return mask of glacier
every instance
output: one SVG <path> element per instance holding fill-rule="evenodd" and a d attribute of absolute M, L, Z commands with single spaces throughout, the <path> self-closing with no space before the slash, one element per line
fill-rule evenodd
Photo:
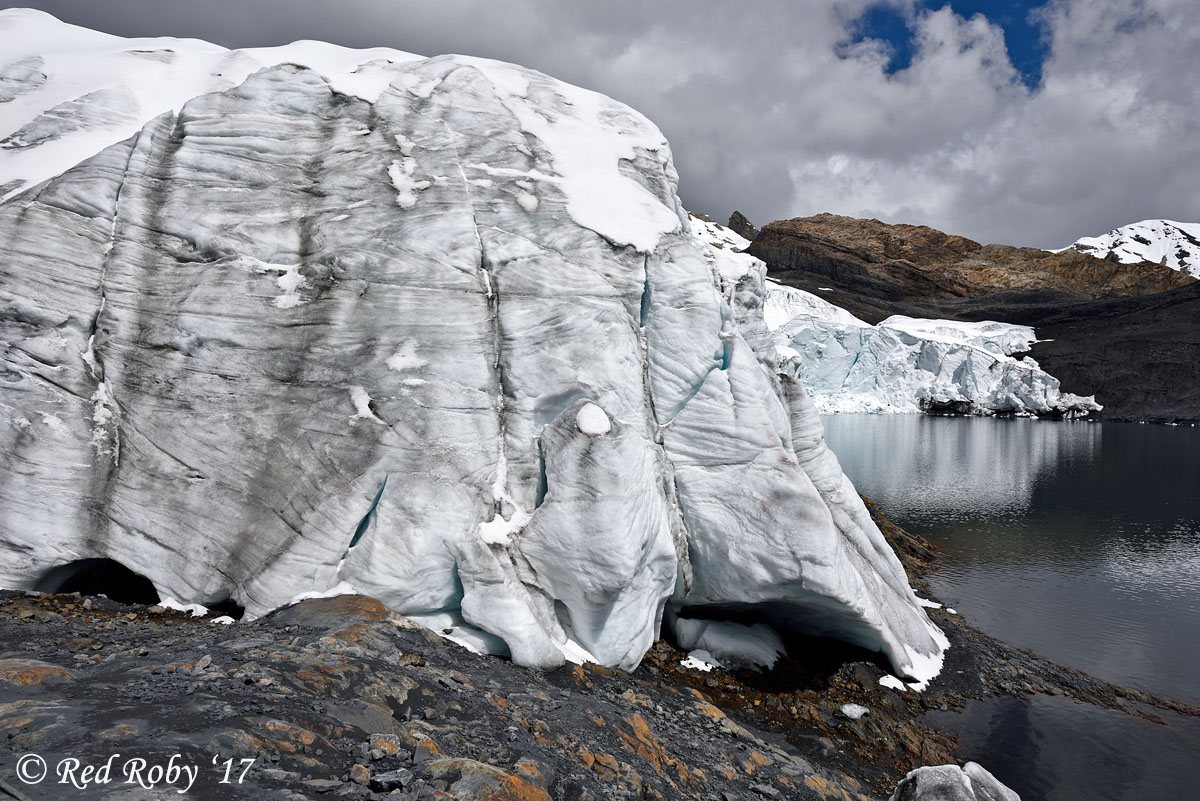
<path fill-rule="evenodd" d="M 144 575 L 178 603 L 237 602 L 257 616 L 299 597 L 357 590 L 472 645 L 542 669 L 579 657 L 630 670 L 666 627 L 682 620 L 756 617 L 762 624 L 836 637 L 885 653 L 898 673 L 922 681 L 938 673 L 947 640 L 926 616 L 894 555 L 827 446 L 796 355 L 780 350 L 762 315 L 769 290 L 761 270 L 732 275 L 688 226 L 667 141 L 652 123 L 620 103 L 516 66 L 461 56 L 419 57 L 314 45 L 239 52 L 183 40 L 123 40 L 70 27 L 38 12 L 0 12 L 4 91 L 30 101 L 22 124 L 10 103 L 3 173 L 11 191 L 0 204 L 0 587 L 31 588 L 48 571 L 84 558 L 111 558 Z M 103 84 L 117 124 L 78 111 Z"/>
<path fill-rule="evenodd" d="M 1003 413 L 1025 416 L 1084 416 L 1103 407 L 1092 397 L 1062 392 L 1059 380 L 1042 370 L 1033 358 L 1013 356 L 1028 351 L 1037 338 L 1031 327 L 1000 322 L 968 322 L 892 316 L 873 326 L 817 295 L 758 277 L 766 287 L 762 316 L 779 352 L 793 357 L 796 373 L 820 413 L 913 413 L 932 411 L 985 415 Z M 735 282 L 743 275 L 760 276 L 765 268 L 762 262 L 744 251 L 750 242 L 717 223 L 694 217 L 690 220 L 694 235 L 706 244 L 726 281 Z"/>

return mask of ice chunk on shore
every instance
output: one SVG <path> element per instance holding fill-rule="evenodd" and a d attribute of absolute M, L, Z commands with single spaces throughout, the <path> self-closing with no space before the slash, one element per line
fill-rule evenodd
<path fill-rule="evenodd" d="M 920 767 L 910 772 L 899 784 L 891 797 L 890 801 L 1020 801 L 1019 795 L 1004 785 L 983 767 L 973 762 L 967 762 L 964 766 L 950 765 Z"/>
<path fill-rule="evenodd" d="M 677 618 L 674 623 L 674 631 L 680 646 L 689 652 L 706 654 L 704 660 L 713 661 L 720 666 L 733 668 L 770 669 L 781 655 L 786 654 L 786 649 L 780 635 L 769 626 L 764 624 L 746 625 L 724 621 Z"/>

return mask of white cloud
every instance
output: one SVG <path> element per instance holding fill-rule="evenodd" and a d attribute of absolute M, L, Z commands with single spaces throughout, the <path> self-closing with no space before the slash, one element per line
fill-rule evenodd
<path fill-rule="evenodd" d="M 119 33 L 190 35 L 239 46 L 318 37 L 353 46 L 385 45 L 420 53 L 461 52 L 518 62 L 628 102 L 655 121 L 673 143 L 685 203 L 718 216 L 738 207 L 756 221 L 828 211 L 927 224 L 985 241 L 1052 246 L 1146 217 L 1200 220 L 1200 4 L 1192 0 L 1051 0 L 1040 14 L 1050 51 L 1040 87 L 1026 88 L 1008 59 L 1001 29 L 982 16 L 963 18 L 948 7 L 921 11 L 912 0 L 885 0 L 910 17 L 916 36 L 912 66 L 892 76 L 884 72 L 890 55 L 884 42 L 851 43 L 853 22 L 875 0 L 749 0 L 738 5 L 717 0 L 494 2 L 490 0 L 346 0 L 338 4 L 281 0 L 209 0 L 203 4 L 164 4 L 151 0 L 111 0 L 101 5 L 74 0 L 30 3 L 75 21 Z"/>

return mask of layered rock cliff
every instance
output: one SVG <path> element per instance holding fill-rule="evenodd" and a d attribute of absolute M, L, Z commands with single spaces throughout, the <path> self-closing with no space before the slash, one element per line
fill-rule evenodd
<path fill-rule="evenodd" d="M 4 382 L 0 447 L 0 586 L 32 588 L 47 571 L 81 558 L 110 557 L 148 577 L 161 594 L 199 603 L 231 598 L 258 615 L 301 595 L 356 588 L 477 648 L 508 653 L 523 665 L 552 666 L 569 656 L 632 668 L 658 636 L 661 616 L 756 619 L 881 650 L 911 679 L 935 675 L 946 641 L 926 617 L 895 557 L 828 449 L 793 358 L 776 350 L 762 319 L 762 272 L 727 281 L 686 228 L 667 143 L 653 125 L 625 106 L 519 67 L 463 57 L 387 59 L 339 50 L 336 71 L 305 45 L 272 53 L 280 61 L 231 88 L 164 108 L 131 137 L 0 203 L 0 376 Z M 102 36 L 95 61 L 42 62 L 31 92 L 58 85 L 64 74 L 154 51 L 175 64 L 193 64 L 186 41 L 124 43 Z M 5 14 L 0 29 L 11 38 L 59 28 L 40 15 Z M 134 118 L 157 109 L 114 96 L 115 105 Z"/>
<path fill-rule="evenodd" d="M 856 293 L 889 301 L 923 302 L 969 298 L 1004 292 L 1051 292 L 1081 299 L 1141 296 L 1189 285 L 1195 279 L 1149 261 L 1125 265 L 1069 249 L 1056 253 L 1030 248 L 982 244 L 923 226 L 885 224 L 879 221 L 824 214 L 813 217 L 777 221 L 764 226 L 748 251 L 767 263 L 773 277 L 811 291 L 810 282 L 821 282 L 852 289 Z"/>

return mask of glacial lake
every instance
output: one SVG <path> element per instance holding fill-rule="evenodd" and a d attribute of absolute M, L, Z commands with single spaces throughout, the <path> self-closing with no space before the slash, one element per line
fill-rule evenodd
<path fill-rule="evenodd" d="M 905 415 L 824 415 L 827 440 L 860 492 L 872 498 L 897 523 L 933 541 L 941 551 L 940 565 L 930 579 L 933 594 L 980 629 L 1010 643 L 1113 682 L 1200 706 L 1200 427 Z M 997 700 L 972 703 L 963 714 L 941 713 L 935 723 L 960 735 L 960 757 L 981 762 L 1028 801 L 1063 799 L 1114 801 L 1193 797 L 1200 784 L 1200 721 L 1162 712 L 1163 726 L 1059 698 L 1037 696 L 1032 702 Z"/>

